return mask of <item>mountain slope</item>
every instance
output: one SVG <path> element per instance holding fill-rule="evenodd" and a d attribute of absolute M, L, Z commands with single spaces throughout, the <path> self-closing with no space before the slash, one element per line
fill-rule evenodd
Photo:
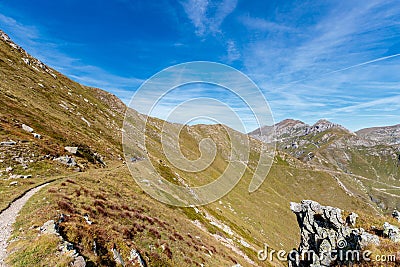
<path fill-rule="evenodd" d="M 373 140 L 373 141 L 385 144 L 392 145 L 396 145 L 400 144 L 400 124 L 396 125 L 383 127 L 378 127 L 368 128 L 362 129 L 356 132 L 357 135 L 365 139 Z"/>
<path fill-rule="evenodd" d="M 244 266 L 257 266 L 286 265 L 280 261 L 262 262 L 257 259 L 257 251 L 267 243 L 273 248 L 290 250 L 297 245 L 298 235 L 296 218 L 289 209 L 289 202 L 312 198 L 321 203 L 373 216 L 379 213 L 368 194 L 351 175 L 340 168 L 337 162 L 324 164 L 322 160 L 329 156 L 326 148 L 337 144 L 337 140 L 354 135 L 341 127 L 323 120 L 310 127 L 302 123 L 287 121 L 281 125 L 281 150 L 275 155 L 269 175 L 258 190 L 250 194 L 248 187 L 259 160 L 262 143 L 258 140 L 237 132 L 223 125 L 207 125 L 185 126 L 170 123 L 143 115 L 131 110 L 127 124 L 131 134 L 127 136 L 129 156 L 125 165 L 122 161 L 122 124 L 126 107 L 114 96 L 101 90 L 80 85 L 34 59 L 0 32 L 0 98 L 3 104 L 0 108 L 1 121 L 0 142 L 11 140 L 16 144 L 1 146 L 1 205 L 5 206 L 25 190 L 48 180 L 57 180 L 33 197 L 24 208 L 15 226 L 8 262 L 15 266 L 31 265 L 46 266 L 63 257 L 57 250 L 59 240 L 54 236 L 39 235 L 37 228 L 49 220 L 60 221 L 61 234 L 92 265 L 115 266 L 113 248 L 117 249 L 126 262 L 132 249 L 139 251 L 150 266 L 229 266 L 238 263 Z M 177 208 L 162 204 L 144 193 L 143 189 L 153 178 L 154 168 L 165 179 L 175 184 L 200 185 L 208 183 L 221 175 L 232 160 L 243 160 L 243 151 L 231 151 L 230 135 L 251 145 L 244 176 L 231 192 L 218 201 L 201 207 Z M 164 145 L 174 150 L 176 146 L 170 141 L 177 138 L 175 130 L 181 127 L 179 139 L 180 152 L 193 161 L 201 156 L 200 141 L 209 138 L 216 146 L 216 158 L 204 171 L 189 173 L 171 163 L 163 150 Z M 297 157 L 295 149 L 282 147 L 297 140 L 304 142 L 302 157 Z M 73 157 L 78 166 L 69 167 L 53 160 L 65 155 Z M 140 170 L 139 185 L 135 183 L 126 165 L 132 164 Z M 29 126 L 42 137 L 37 138 L 22 128 L 22 123 Z M 306 156 L 313 151 L 316 155 L 311 161 L 321 160 L 320 164 L 310 165 Z M 65 151 L 65 146 L 77 147 L 81 152 L 76 155 Z M 33 178 L 23 179 L 12 176 L 31 174 Z M 285 129 L 291 125 L 298 125 L 288 134 Z M 144 133 L 147 141 L 145 147 L 140 144 Z M 314 150 L 314 142 L 324 149 Z M 148 154 L 150 160 L 137 160 Z M 10 181 L 18 181 L 18 185 L 10 186 Z M 94 224 L 88 224 L 84 216 L 92 220 Z M 294 140 L 290 133 L 297 133 Z M 156 192 L 158 186 L 151 184 Z M 147 129 L 143 127 L 147 119 Z M 163 138 L 169 142 L 162 143 Z"/>
<path fill-rule="evenodd" d="M 267 137 L 271 140 L 275 140 L 279 149 L 286 152 L 309 165 L 331 172 L 345 173 L 350 180 L 355 180 L 359 185 L 359 189 L 367 193 L 370 199 L 377 205 L 386 212 L 391 213 L 394 208 L 400 208 L 398 201 L 400 193 L 400 167 L 399 163 L 400 147 L 396 140 L 400 137 L 399 126 L 384 127 L 380 127 L 361 130 L 355 133 L 350 132 L 342 126 L 323 120 L 319 121 L 312 126 L 307 125 L 298 121 L 286 120 L 275 125 L 277 130 L 273 138 Z M 264 140 L 257 130 L 249 134 L 257 139 Z"/>

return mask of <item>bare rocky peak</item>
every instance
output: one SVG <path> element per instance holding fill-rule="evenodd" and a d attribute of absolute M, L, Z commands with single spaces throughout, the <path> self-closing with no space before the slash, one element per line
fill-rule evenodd
<path fill-rule="evenodd" d="M 293 137 L 299 137 L 314 133 L 322 132 L 332 128 L 337 128 L 349 132 L 346 128 L 338 124 L 322 119 L 318 121 L 313 125 L 311 126 L 299 120 L 290 119 L 286 119 L 278 123 L 273 126 L 265 126 L 258 129 L 248 134 L 254 137 L 263 141 L 280 140 Z"/>
<path fill-rule="evenodd" d="M 329 121 L 324 119 L 319 119 L 314 125 L 310 127 L 308 131 L 311 132 L 322 132 L 332 128 L 335 128 L 347 131 L 347 132 L 351 132 L 339 124 L 333 123 Z"/>
<path fill-rule="evenodd" d="M 362 129 L 356 132 L 357 136 L 358 136 L 364 139 L 374 141 L 380 143 L 388 144 L 389 145 L 400 144 L 400 124 L 396 124 L 398 125 L 379 127 L 368 128 Z"/>

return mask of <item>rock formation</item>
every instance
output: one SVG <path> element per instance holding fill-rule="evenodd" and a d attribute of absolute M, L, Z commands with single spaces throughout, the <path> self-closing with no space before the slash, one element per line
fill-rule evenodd
<path fill-rule="evenodd" d="M 61 214 L 60 219 L 57 223 L 53 220 L 50 220 L 46 222 L 40 227 L 39 228 L 40 234 L 49 234 L 58 236 L 60 238 L 60 242 L 61 244 L 58 249 L 62 253 L 60 254 L 65 254 L 69 256 L 73 259 L 72 265 L 70 266 L 77 267 L 85 267 L 86 263 L 83 257 L 84 256 L 79 255 L 79 254 L 74 247 L 73 244 L 67 241 L 60 235 L 58 226 L 59 222 L 63 221 L 64 217 L 65 216 Z"/>
<path fill-rule="evenodd" d="M 385 222 L 383 226 L 383 232 L 384 236 L 388 238 L 392 241 L 398 243 L 396 242 L 400 242 L 400 229 L 397 227 L 392 225 L 387 222 Z"/>
<path fill-rule="evenodd" d="M 392 214 L 393 218 L 394 218 L 400 222 L 400 212 L 396 210 L 394 210 Z"/>
<path fill-rule="evenodd" d="M 346 264 L 359 261 L 362 256 L 361 250 L 368 244 L 379 245 L 379 240 L 377 236 L 367 233 L 361 228 L 350 228 L 350 225 L 354 227 L 357 215 L 353 213 L 346 219 L 347 223 L 342 219 L 341 209 L 327 206 L 322 206 L 317 202 L 309 200 L 304 200 L 300 203 L 291 203 L 291 210 L 296 214 L 298 223 L 301 231 L 301 241 L 298 250 L 294 250 L 288 257 L 288 263 L 289 267 L 299 267 L 315 265 L 324 266 L 330 266 L 333 264 Z"/>
<path fill-rule="evenodd" d="M 346 224 L 349 226 L 355 227 L 356 221 L 356 220 L 358 217 L 359 216 L 355 213 L 353 212 L 347 216 L 346 220 Z"/>

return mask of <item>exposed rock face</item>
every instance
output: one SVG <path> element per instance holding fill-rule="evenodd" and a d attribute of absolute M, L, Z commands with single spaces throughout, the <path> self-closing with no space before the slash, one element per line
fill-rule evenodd
<path fill-rule="evenodd" d="M 135 265 L 135 266 L 137 265 L 141 267 L 147 267 L 147 265 L 146 263 L 139 252 L 138 250 L 132 249 L 130 253 L 129 262 Z"/>
<path fill-rule="evenodd" d="M 383 127 L 376 127 L 363 129 L 356 132 L 357 135 L 363 138 L 375 141 L 375 142 L 394 145 L 395 144 L 400 144 L 400 124 L 396 125 Z"/>
<path fill-rule="evenodd" d="M 73 167 L 77 165 L 75 160 L 73 159 L 75 158 L 70 157 L 67 155 L 68 156 L 63 156 L 58 158 L 52 159 L 55 161 L 57 161 L 70 167 Z"/>
<path fill-rule="evenodd" d="M 289 256 L 288 263 L 290 267 L 308 266 L 312 265 L 329 266 L 334 263 L 341 264 L 345 264 L 358 261 L 361 257 L 361 249 L 369 244 L 379 244 L 378 237 L 367 233 L 361 228 L 350 228 L 342 218 L 341 210 L 337 208 L 326 206 L 322 206 L 317 202 L 309 200 L 304 200 L 300 203 L 291 203 L 291 210 L 296 214 L 301 232 L 301 241 L 297 253 L 293 253 Z M 355 223 L 356 214 L 353 214 L 349 220 L 350 224 Z M 355 252 L 357 253 L 346 253 L 348 252 Z"/>
<path fill-rule="evenodd" d="M 36 59 L 32 57 L 24 50 L 18 45 L 13 42 L 8 35 L 1 30 L 0 31 L 0 39 L 2 40 L 15 50 L 19 51 L 21 54 L 22 58 L 21 58 L 24 63 L 30 66 L 34 69 L 38 71 L 41 70 L 42 72 L 46 72 L 52 76 L 55 80 L 57 78 L 52 69 L 51 69 L 46 65 L 37 59 Z"/>
<path fill-rule="evenodd" d="M 72 154 L 76 154 L 78 150 L 78 147 L 71 147 L 67 146 L 66 148 L 65 146 L 65 150 L 68 152 Z"/>
<path fill-rule="evenodd" d="M 346 128 L 338 124 L 333 123 L 326 120 L 321 120 L 317 121 L 314 125 L 309 125 L 303 122 L 298 120 L 286 119 L 272 126 L 264 126 L 254 131 L 249 133 L 249 135 L 255 138 L 265 142 L 280 141 L 290 138 L 299 137 L 315 133 L 323 132 L 327 130 L 333 128 L 337 128 L 349 132 Z"/>
<path fill-rule="evenodd" d="M 61 253 L 69 256 L 73 258 L 72 266 L 75 267 L 85 267 L 86 263 L 84 259 L 74 248 L 73 244 L 67 241 L 60 235 L 58 225 L 54 220 L 50 220 L 46 222 L 40 227 L 39 226 L 39 230 L 41 234 L 49 234 L 59 236 L 61 244 L 58 249 Z M 65 215 L 61 215 L 59 222 L 63 221 Z"/>
<path fill-rule="evenodd" d="M 392 225 L 387 222 L 385 222 L 383 226 L 383 232 L 384 236 L 389 238 L 392 241 L 398 243 L 396 242 L 400 242 L 400 229 L 397 227 Z"/>
<path fill-rule="evenodd" d="M 396 210 L 394 210 L 392 214 L 393 218 L 397 219 L 400 223 L 400 212 Z"/>
<path fill-rule="evenodd" d="M 346 219 L 346 223 L 349 227 L 350 226 L 354 227 L 356 223 L 356 218 L 357 220 L 358 216 L 356 213 L 352 212 Z"/>

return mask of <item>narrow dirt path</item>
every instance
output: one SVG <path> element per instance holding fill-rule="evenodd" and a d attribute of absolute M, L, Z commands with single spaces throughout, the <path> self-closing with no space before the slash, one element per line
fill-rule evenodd
<path fill-rule="evenodd" d="M 24 195 L 20 198 L 14 201 L 10 206 L 10 207 L 3 211 L 0 215 L 0 267 L 7 267 L 4 261 L 7 256 L 7 249 L 6 251 L 8 245 L 7 241 L 10 237 L 13 229 L 12 227 L 20 211 L 27 201 L 37 192 L 44 187 L 48 185 L 48 183 L 41 185 L 30 190 Z"/>

